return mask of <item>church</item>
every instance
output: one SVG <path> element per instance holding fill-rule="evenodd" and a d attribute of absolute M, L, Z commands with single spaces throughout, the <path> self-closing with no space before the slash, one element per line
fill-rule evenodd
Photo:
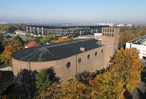
<path fill-rule="evenodd" d="M 109 66 L 111 57 L 113 57 L 114 53 L 118 50 L 119 28 L 111 28 L 107 27 L 109 28 L 102 28 L 102 37 L 101 41 L 96 39 L 91 38 L 81 39 L 77 39 L 69 41 L 53 44 L 38 46 L 20 50 L 13 53 L 12 56 L 13 72 L 16 77 L 17 75 L 21 70 L 26 69 L 33 71 L 38 71 L 42 69 L 49 68 L 51 68 L 56 74 L 60 79 L 64 81 L 74 77 L 77 74 L 83 72 L 87 70 L 90 72 L 94 72 L 96 70 L 100 70 Z"/>

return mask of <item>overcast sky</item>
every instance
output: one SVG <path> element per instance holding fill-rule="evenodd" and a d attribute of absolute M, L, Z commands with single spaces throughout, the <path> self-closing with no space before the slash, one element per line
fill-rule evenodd
<path fill-rule="evenodd" d="M 140 23 L 145 24 L 146 22 L 146 0 L 1 0 L 0 3 L 0 22 L 11 22 L 30 23 L 97 23 L 106 22 L 111 23 L 109 22 L 116 23 Z"/>

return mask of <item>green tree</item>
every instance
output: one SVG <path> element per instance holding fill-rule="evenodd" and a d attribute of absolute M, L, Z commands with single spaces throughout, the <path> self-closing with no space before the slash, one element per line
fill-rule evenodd
<path fill-rule="evenodd" d="M 57 38 L 55 36 L 50 34 L 51 35 L 47 35 L 43 37 L 38 37 L 38 40 L 40 44 L 45 44 L 50 42 L 51 40 L 55 40 Z"/>
<path fill-rule="evenodd" d="M 41 70 L 36 74 L 35 79 L 36 77 L 35 86 L 38 94 L 41 94 L 45 92 L 46 90 L 47 92 L 47 88 L 53 83 L 50 79 L 51 79 L 51 73 L 50 75 L 48 71 L 47 73 L 47 69 L 43 69 Z"/>
<path fill-rule="evenodd" d="M 8 31 L 10 27 L 9 25 L 4 25 L 1 29 L 1 31 L 5 32 L 9 32 Z"/>

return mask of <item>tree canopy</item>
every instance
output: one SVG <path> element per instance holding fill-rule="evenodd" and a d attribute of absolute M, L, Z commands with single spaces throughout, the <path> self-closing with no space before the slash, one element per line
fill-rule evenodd
<path fill-rule="evenodd" d="M 14 52 L 23 48 L 23 43 L 24 43 L 22 39 L 18 36 L 17 36 L 9 42 L 8 45 L 7 44 L 4 48 L 3 54 L 2 52 L 2 57 L 1 61 L 7 63 L 9 63 L 11 59 L 11 54 Z"/>

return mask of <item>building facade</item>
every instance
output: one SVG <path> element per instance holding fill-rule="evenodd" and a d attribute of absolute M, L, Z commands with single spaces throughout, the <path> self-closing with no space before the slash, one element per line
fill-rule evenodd
<path fill-rule="evenodd" d="M 128 42 L 126 42 L 126 48 L 136 48 L 139 52 L 139 58 L 142 59 L 146 59 L 146 35 L 143 35 L 139 37 L 132 40 Z"/>
<path fill-rule="evenodd" d="M 45 46 L 41 46 L 25 49 L 18 51 L 12 55 L 13 59 L 13 67 L 15 77 L 17 74 L 17 72 L 21 71 L 21 69 L 27 69 L 32 71 L 37 70 L 39 71 L 40 70 L 44 68 L 51 68 L 61 79 L 62 80 L 66 80 L 70 78 L 72 78 L 78 73 L 82 72 L 86 70 L 90 70 L 88 71 L 93 72 L 96 70 L 99 70 L 103 68 L 104 64 L 103 59 L 104 61 L 104 46 L 100 44 L 97 44 L 98 41 L 94 39 L 80 39 L 78 40 L 73 40 L 73 41 L 56 44 L 49 45 Z M 18 65 L 22 64 L 21 65 L 21 66 Z"/>
<path fill-rule="evenodd" d="M 120 32 L 119 28 L 102 28 L 102 38 L 101 43 L 105 45 L 105 60 L 104 58 L 105 67 L 108 67 L 110 65 L 110 61 L 113 56 L 114 55 L 116 51 L 118 51 L 119 36 L 119 32 Z"/>
<path fill-rule="evenodd" d="M 95 33 L 101 33 L 103 27 L 110 27 L 107 25 L 96 25 L 80 26 L 51 26 L 47 25 L 49 26 L 45 25 L 27 25 L 26 28 L 26 32 L 31 33 L 29 34 L 40 35 L 52 34 L 56 36 L 68 36 L 66 35 L 71 36 L 73 36 L 86 35 L 86 34 L 91 35 L 91 34 L 93 35 Z"/>

